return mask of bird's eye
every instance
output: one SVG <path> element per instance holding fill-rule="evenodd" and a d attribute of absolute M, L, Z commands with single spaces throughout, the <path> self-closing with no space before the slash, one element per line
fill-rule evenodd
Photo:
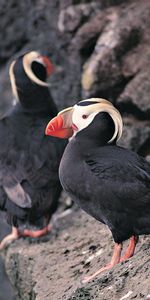
<path fill-rule="evenodd" d="M 82 115 L 82 118 L 85 119 L 89 116 L 86 115 Z"/>

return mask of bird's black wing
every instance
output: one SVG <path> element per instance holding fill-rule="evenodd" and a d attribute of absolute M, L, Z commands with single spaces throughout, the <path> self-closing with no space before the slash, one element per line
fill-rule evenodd
<path fill-rule="evenodd" d="M 39 147 L 35 149 L 31 147 L 29 151 L 21 151 L 20 154 L 12 149 L 10 152 L 10 159 L 11 163 L 7 169 L 5 176 L 3 176 L 3 188 L 7 195 L 10 200 L 14 203 L 20 207 L 25 208 L 29 208 L 33 206 L 39 207 L 39 212 L 45 210 L 49 208 L 53 200 L 57 200 L 61 190 L 58 173 L 58 169 L 63 149 L 61 143 L 59 144 L 59 140 L 52 142 L 48 145 L 45 137 L 42 143 Z M 15 165 L 13 166 L 13 161 L 15 161 Z M 56 143 L 58 142 L 56 147 Z"/>
<path fill-rule="evenodd" d="M 102 193 L 112 197 L 113 201 L 108 201 L 111 208 L 117 210 L 125 211 L 138 210 L 138 211 L 144 207 L 150 210 L 150 164 L 140 156 L 133 152 L 119 147 L 113 146 L 107 146 L 95 151 L 86 159 L 86 163 L 91 173 L 95 178 L 98 190 L 98 184 L 102 186 L 101 191 Z"/>
<path fill-rule="evenodd" d="M 34 219 L 40 216 L 46 212 L 48 213 L 52 213 L 56 210 L 60 193 L 62 189 L 59 179 L 58 172 L 59 165 L 63 150 L 65 145 L 63 140 L 61 141 L 55 138 L 51 138 L 49 139 L 45 136 L 38 147 L 31 147 L 30 152 L 31 156 L 24 155 L 21 162 L 24 178 L 22 185 L 23 189 L 30 195 L 32 201 L 32 205 L 34 208 L 34 212 L 32 209 L 32 216 Z"/>
<path fill-rule="evenodd" d="M 15 141 L 14 134 L 11 130 L 11 127 L 9 123 L 9 118 L 6 117 L 1 120 L 0 125 L 0 145 L 1 143 L 0 152 L 0 182 L 1 198 L 1 202 L 4 202 L 4 198 L 5 198 L 5 202 L 9 202 L 12 207 L 14 206 L 14 210 L 16 209 L 16 205 L 22 208 L 27 208 L 31 207 L 31 202 L 30 198 L 24 191 L 21 185 L 22 177 L 21 173 L 18 180 L 16 173 L 18 169 L 18 163 L 20 159 L 15 150 Z M 5 207 L 4 203 L 0 206 L 5 208 Z"/>
<path fill-rule="evenodd" d="M 59 181 L 58 174 L 58 170 L 59 164 L 65 144 L 66 143 L 55 138 L 49 138 L 44 135 L 43 124 L 38 124 L 38 127 L 30 128 L 29 124 L 24 123 L 27 122 L 32 122 L 32 120 L 25 119 L 23 123 L 21 118 L 19 115 L 19 119 L 15 118 L 13 120 L 9 118 L 4 118 L 0 123 L 0 145 L 1 143 L 0 152 L 0 183 L 10 202 L 24 209 L 32 207 L 35 201 L 46 201 L 50 190 L 54 186 L 57 190 L 57 185 Z M 20 129 L 18 128 L 18 124 L 22 124 Z"/>
<path fill-rule="evenodd" d="M 46 185 L 48 184 L 52 187 L 59 180 L 58 173 L 58 169 L 63 149 L 60 144 L 60 148 L 58 139 L 54 141 L 50 140 L 49 146 L 46 139 L 47 137 L 45 136 L 42 142 L 36 150 L 32 149 L 30 154 L 26 156 L 26 153 L 24 153 L 24 157 L 22 157 L 21 165 L 22 165 L 23 174 L 26 180 L 30 182 L 30 185 L 34 188 L 42 188 Z"/>

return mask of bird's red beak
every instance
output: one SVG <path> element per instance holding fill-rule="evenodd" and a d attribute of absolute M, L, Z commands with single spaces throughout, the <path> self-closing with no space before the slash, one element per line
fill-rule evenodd
<path fill-rule="evenodd" d="M 48 77 L 51 73 L 53 73 L 54 69 L 54 68 L 51 62 L 46 56 L 42 56 L 42 58 L 43 62 L 46 67 Z"/>
<path fill-rule="evenodd" d="M 69 138 L 73 135 L 72 122 L 72 114 L 73 108 L 71 107 L 72 108 L 68 108 L 62 111 L 54 118 L 49 122 L 46 128 L 45 133 L 47 135 L 53 136 L 61 138 Z"/>

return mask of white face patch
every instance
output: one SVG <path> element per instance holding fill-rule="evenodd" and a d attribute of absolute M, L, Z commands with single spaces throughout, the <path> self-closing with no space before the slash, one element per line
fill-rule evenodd
<path fill-rule="evenodd" d="M 108 143 L 112 142 L 116 137 L 118 141 L 119 140 L 122 134 L 123 125 L 121 116 L 118 110 L 114 107 L 112 103 L 104 99 L 98 98 L 92 98 L 85 100 L 81 101 L 73 107 L 72 121 L 73 125 L 74 135 L 78 132 L 89 126 L 92 122 L 95 116 L 100 112 L 105 112 L 109 114 L 112 119 L 114 123 L 115 128 L 114 133 L 112 137 Z M 89 102 L 91 103 L 89 105 L 88 101 Z M 87 101 L 87 106 L 86 104 Z"/>
<path fill-rule="evenodd" d="M 80 106 L 76 105 L 75 104 L 73 113 L 72 118 L 73 124 L 77 126 L 78 129 L 75 131 L 75 135 L 78 131 L 80 131 L 88 126 L 89 126 L 89 125 L 93 120 L 95 116 L 99 113 L 99 111 L 95 111 L 91 112 L 91 109 L 90 111 L 89 106 Z M 92 104 L 91 106 L 93 106 Z"/>

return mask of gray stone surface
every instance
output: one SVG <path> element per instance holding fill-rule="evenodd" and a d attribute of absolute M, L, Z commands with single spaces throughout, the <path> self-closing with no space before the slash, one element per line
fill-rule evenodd
<path fill-rule="evenodd" d="M 17 300 L 95 300 L 123 300 L 124 295 L 129 295 L 126 299 L 146 299 L 150 293 L 149 275 L 150 261 L 150 239 L 146 236 L 141 237 L 137 246 L 135 255 L 130 259 L 119 264 L 111 270 L 103 273 L 96 278 L 92 282 L 85 284 L 81 282 L 84 276 L 91 274 L 109 262 L 113 247 L 113 243 L 110 232 L 106 227 L 95 220 L 82 211 L 73 211 L 69 214 L 60 218 L 60 214 L 56 222 L 57 228 L 57 235 L 52 234 L 47 241 L 39 244 L 21 240 L 16 242 L 8 249 L 6 262 L 10 277 L 19 292 Z M 124 250 L 128 243 L 124 242 Z"/>

